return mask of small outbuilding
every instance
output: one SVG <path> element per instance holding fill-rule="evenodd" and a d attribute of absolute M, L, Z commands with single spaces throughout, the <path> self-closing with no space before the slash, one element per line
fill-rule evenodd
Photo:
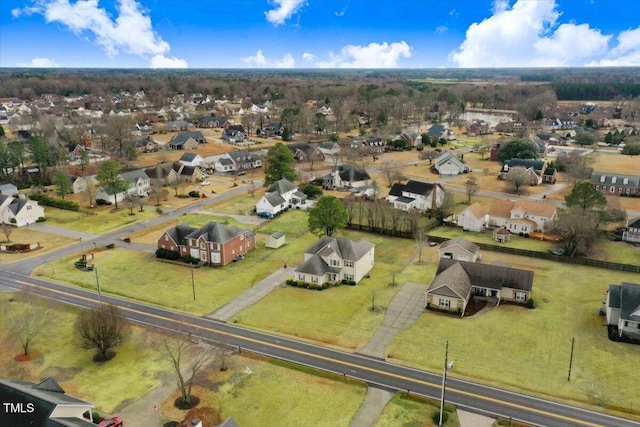
<path fill-rule="evenodd" d="M 441 244 L 439 248 L 439 258 L 443 258 L 462 261 L 476 262 L 477 260 L 481 259 L 480 250 L 479 246 L 461 237 L 458 237 L 451 240 L 446 241 Z"/>
<path fill-rule="evenodd" d="M 265 239 L 265 246 L 268 248 L 278 248 L 285 244 L 286 242 L 286 237 L 284 233 L 280 232 L 276 232 L 269 236 Z"/>
<path fill-rule="evenodd" d="M 493 230 L 493 241 L 501 243 L 508 242 L 510 241 L 511 233 L 506 229 L 502 227 Z"/>

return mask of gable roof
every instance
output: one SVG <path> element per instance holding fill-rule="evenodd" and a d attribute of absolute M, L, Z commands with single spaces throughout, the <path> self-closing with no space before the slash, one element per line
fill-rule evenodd
<path fill-rule="evenodd" d="M 508 171 L 509 168 L 518 167 L 523 167 L 527 169 L 531 168 L 535 171 L 541 171 L 545 165 L 545 162 L 541 160 L 525 159 L 514 158 L 509 160 L 505 160 L 503 166 L 503 171 Z"/>
<path fill-rule="evenodd" d="M 619 187 L 632 188 L 640 188 L 640 176 L 597 172 L 593 172 L 591 176 L 591 184 L 597 185 L 599 184 L 610 185 L 614 185 Z M 627 179 L 627 184 L 624 183 L 625 178 Z M 615 183 L 612 181 L 615 177 Z M 604 180 L 601 179 L 604 177 Z"/>
<path fill-rule="evenodd" d="M 190 162 L 191 162 L 196 159 L 199 155 L 196 153 L 192 153 L 186 152 L 188 153 L 184 153 L 179 160 L 181 161 Z"/>
<path fill-rule="evenodd" d="M 142 169 L 137 169 L 139 170 L 134 170 L 120 173 L 120 177 L 125 180 L 131 183 L 139 179 L 145 180 L 149 180 L 149 177 L 146 172 Z"/>
<path fill-rule="evenodd" d="M 471 279 L 467 273 L 458 262 L 456 262 L 435 276 L 428 288 L 426 292 L 428 293 L 467 300 L 468 299 L 472 289 Z"/>
<path fill-rule="evenodd" d="M 322 258 L 320 254 L 315 254 L 309 258 L 296 268 L 295 272 L 321 276 L 329 272 L 334 273 L 340 273 L 340 268 L 329 266 Z"/>
<path fill-rule="evenodd" d="M 205 140 L 203 134 L 199 131 L 185 131 L 181 132 L 175 134 L 172 138 L 169 143 L 172 145 L 183 145 L 190 137 L 197 142 Z"/>
<path fill-rule="evenodd" d="M 436 137 L 441 138 L 446 129 L 444 125 L 438 124 L 434 124 L 436 125 L 431 126 L 427 132 L 428 137 Z"/>
<path fill-rule="evenodd" d="M 550 203 L 540 202 L 537 201 L 520 199 L 515 202 L 512 210 L 521 208 L 526 214 L 533 214 L 531 215 L 550 217 L 554 215 L 557 210 L 556 206 Z"/>
<path fill-rule="evenodd" d="M 355 261 L 359 260 L 363 256 L 371 250 L 374 246 L 373 244 L 363 239 L 356 241 L 344 238 L 337 238 L 329 236 L 323 236 L 323 237 L 306 250 L 305 253 L 310 254 L 317 254 L 328 247 L 335 252 L 343 259 Z"/>
<path fill-rule="evenodd" d="M 391 196 L 402 197 L 402 193 L 404 189 L 405 185 L 401 183 L 394 183 L 389 192 L 390 197 Z"/>
<path fill-rule="evenodd" d="M 277 194 L 281 194 L 286 193 L 293 190 L 297 190 L 297 186 L 290 181 L 284 178 L 283 178 L 273 183 L 268 189 L 267 192 L 276 192 Z"/>
<path fill-rule="evenodd" d="M 515 202 L 508 200 L 495 199 L 490 205 L 488 213 L 489 215 L 504 218 L 510 218 L 510 213 L 514 206 Z"/>
<path fill-rule="evenodd" d="M 442 186 L 438 183 L 430 183 L 419 181 L 413 180 L 409 180 L 404 187 L 404 191 L 415 194 L 427 195 L 431 193 L 435 185 Z"/>
<path fill-rule="evenodd" d="M 628 228 L 640 228 L 640 217 L 639 217 L 634 220 L 629 220 L 628 224 L 627 225 Z"/>
<path fill-rule="evenodd" d="M 442 257 L 439 261 L 438 269 L 436 274 L 438 275 L 453 265 L 459 263 L 469 277 L 473 286 L 496 289 L 500 289 L 506 287 L 530 292 L 532 289 L 534 273 L 531 271 L 493 265 L 446 259 Z"/>
<path fill-rule="evenodd" d="M 167 233 L 177 245 L 186 246 L 186 239 L 188 235 L 197 230 L 197 229 L 186 224 L 180 224 L 166 231 L 166 235 Z"/>
<path fill-rule="evenodd" d="M 222 244 L 246 233 L 248 238 L 256 235 L 252 231 L 235 226 L 229 226 L 216 222 L 210 222 L 193 231 L 186 236 L 186 238 L 195 239 L 202 237 L 209 242 L 218 243 Z"/>
<path fill-rule="evenodd" d="M 624 282 L 621 284 L 620 299 L 620 318 L 626 320 L 631 320 L 636 322 L 640 322 L 640 284 L 635 284 Z"/>
<path fill-rule="evenodd" d="M 467 210 L 473 214 L 476 219 L 482 219 L 487 213 L 484 207 L 477 202 L 474 203 L 467 207 Z"/>
<path fill-rule="evenodd" d="M 349 165 L 344 164 L 339 166 L 338 171 L 339 176 L 343 181 L 352 182 L 367 180 L 371 179 L 369 173 L 364 169 Z"/>
<path fill-rule="evenodd" d="M 473 243 L 462 237 L 456 237 L 456 238 L 443 242 L 440 246 L 439 250 L 443 250 L 454 246 L 458 246 L 472 254 L 477 254 L 480 250 L 479 246 Z"/>

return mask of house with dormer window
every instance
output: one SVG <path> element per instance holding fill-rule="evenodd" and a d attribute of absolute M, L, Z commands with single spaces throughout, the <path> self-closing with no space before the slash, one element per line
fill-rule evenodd
<path fill-rule="evenodd" d="M 591 176 L 591 183 L 595 189 L 604 195 L 612 195 L 636 197 L 640 196 L 640 176 L 608 173 L 597 172 L 593 172 Z"/>
<path fill-rule="evenodd" d="M 441 206 L 444 196 L 444 187 L 439 183 L 430 183 L 413 180 L 409 180 L 406 184 L 398 183 L 393 185 L 387 197 L 388 201 L 393 204 L 394 208 L 406 211 L 416 209 L 422 212 L 436 209 Z"/>
<path fill-rule="evenodd" d="M 365 240 L 355 241 L 349 239 L 325 236 L 305 251 L 304 262 L 295 269 L 295 280 L 315 284 L 333 283 L 345 280 L 357 283 L 370 272 L 374 265 L 374 257 L 375 245 Z"/>
<path fill-rule="evenodd" d="M 624 282 L 619 285 L 610 285 L 607 293 L 606 308 L 606 315 L 607 323 L 610 328 L 615 328 L 618 336 L 638 340 L 640 340 L 640 284 L 626 283 Z"/>
<path fill-rule="evenodd" d="M 188 256 L 195 258 L 208 265 L 223 266 L 244 255 L 255 248 L 255 232 L 235 226 L 228 226 L 215 222 L 210 222 L 199 228 L 195 228 L 185 224 L 181 224 L 164 232 L 157 241 L 157 248 L 177 252 L 181 257 Z"/>
<path fill-rule="evenodd" d="M 257 155 L 246 150 L 237 150 L 225 154 L 218 158 L 214 164 L 214 168 L 216 172 L 230 172 L 248 170 L 261 167 L 262 163 L 261 158 Z"/>
<path fill-rule="evenodd" d="M 299 190 L 297 186 L 291 182 L 284 178 L 277 181 L 270 186 L 265 193 L 256 204 L 255 208 L 258 215 L 265 217 L 272 217 L 289 208 L 304 209 L 307 207 L 307 196 Z"/>
<path fill-rule="evenodd" d="M 555 205 L 549 203 L 526 200 L 511 201 L 509 200 L 494 200 L 489 209 L 488 214 L 488 222 L 490 226 L 497 227 L 502 227 L 514 234 L 528 234 L 535 231 L 540 231 L 544 232 L 547 225 L 551 221 L 557 218 L 557 209 Z"/>

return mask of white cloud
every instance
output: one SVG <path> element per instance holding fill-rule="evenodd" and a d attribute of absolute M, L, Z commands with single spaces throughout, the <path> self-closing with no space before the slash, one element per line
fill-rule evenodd
<path fill-rule="evenodd" d="M 640 66 L 640 25 L 638 28 L 621 32 L 617 37 L 617 46 L 613 48 L 607 57 L 593 62 L 587 65 L 594 66 Z"/>
<path fill-rule="evenodd" d="M 150 68 L 187 68 L 188 65 L 186 60 L 173 57 L 167 57 L 161 54 L 157 54 L 151 59 Z"/>
<path fill-rule="evenodd" d="M 56 68 L 60 66 L 54 61 L 48 58 L 42 57 L 37 57 L 32 59 L 29 63 L 19 63 L 18 66 L 23 67 L 46 68 Z"/>
<path fill-rule="evenodd" d="M 277 60 L 270 60 L 266 57 L 260 48 L 255 55 L 242 58 L 241 59 L 244 63 L 255 66 L 263 68 L 294 68 L 296 62 L 293 56 L 289 53 L 285 54 L 281 59 Z"/>
<path fill-rule="evenodd" d="M 392 68 L 397 67 L 400 58 L 408 58 L 412 56 L 412 52 L 411 48 L 405 41 L 390 43 L 384 42 L 379 44 L 373 42 L 366 46 L 352 45 L 348 45 L 343 47 L 338 55 L 330 53 L 330 60 L 317 62 L 317 66 L 323 68 Z"/>
<path fill-rule="evenodd" d="M 316 56 L 313 54 L 305 52 L 304 54 L 303 52 L 302 58 L 307 61 L 312 61 L 316 59 Z"/>
<path fill-rule="evenodd" d="M 153 28 L 151 20 L 139 3 L 134 0 L 117 0 L 116 6 L 117 14 L 114 18 L 103 8 L 99 7 L 98 0 L 81 0 L 71 3 L 67 0 L 37 0 L 35 6 L 12 10 L 13 17 L 37 13 L 43 15 L 47 23 L 59 23 L 65 25 L 76 35 L 86 38 L 87 32 L 95 37 L 95 43 L 103 48 L 108 55 L 115 56 L 122 52 L 146 58 L 153 57 L 152 63 L 159 54 L 162 58 L 170 50 L 170 46 Z"/>
<path fill-rule="evenodd" d="M 275 9 L 270 10 L 264 13 L 267 20 L 275 26 L 281 25 L 289 18 L 300 11 L 300 10 L 305 4 L 305 0 L 272 0 L 272 3 L 276 6 Z"/>
<path fill-rule="evenodd" d="M 448 27 L 446 26 L 441 25 L 441 26 L 436 27 L 435 33 L 438 34 L 443 34 L 447 32 L 448 31 Z"/>
<path fill-rule="evenodd" d="M 345 14 L 348 8 L 346 5 L 342 10 L 333 12 L 335 13 L 333 14 L 338 17 L 342 17 L 346 15 Z"/>
<path fill-rule="evenodd" d="M 282 59 L 275 61 L 275 67 L 278 68 L 295 68 L 295 60 L 291 54 L 287 53 Z"/>
<path fill-rule="evenodd" d="M 259 49 L 256 53 L 256 55 L 243 58 L 241 58 L 243 62 L 263 67 L 267 66 L 267 61 L 261 49 Z"/>
<path fill-rule="evenodd" d="M 560 14 L 556 9 L 556 0 L 540 1 L 517 0 L 511 7 L 507 0 L 495 0 L 493 7 L 493 15 L 479 23 L 473 23 L 467 30 L 465 39 L 458 49 L 450 53 L 449 60 L 461 67 L 564 66 L 581 66 L 596 56 L 605 53 L 610 36 L 601 34 L 599 30 L 590 28 L 588 24 L 577 25 L 572 23 L 555 26 Z"/>

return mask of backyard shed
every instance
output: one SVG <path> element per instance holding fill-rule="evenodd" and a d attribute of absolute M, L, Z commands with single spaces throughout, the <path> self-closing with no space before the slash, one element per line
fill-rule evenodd
<path fill-rule="evenodd" d="M 265 242 L 265 246 L 269 248 L 278 248 L 285 244 L 285 242 L 286 238 L 284 233 L 280 232 L 276 232 L 266 238 Z"/>
<path fill-rule="evenodd" d="M 509 242 L 511 235 L 511 233 L 507 230 L 506 229 L 501 227 L 502 228 L 495 229 L 493 232 L 493 240 L 497 242 L 503 243 L 504 242 Z"/>

